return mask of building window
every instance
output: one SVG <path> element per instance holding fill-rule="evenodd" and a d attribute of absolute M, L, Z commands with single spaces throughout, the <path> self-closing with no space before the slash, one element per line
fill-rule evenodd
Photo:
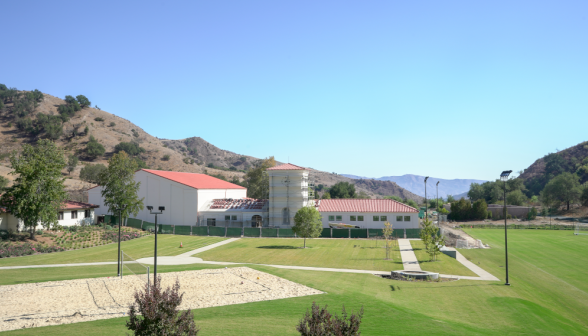
<path fill-rule="evenodd" d="M 73 210 L 75 211 L 71 211 L 71 219 L 76 219 L 78 218 L 77 214 L 77 210 Z"/>
<path fill-rule="evenodd" d="M 337 215 L 336 217 L 336 221 L 342 221 L 342 216 L 341 215 Z"/>
<path fill-rule="evenodd" d="M 58 212 L 58 220 L 63 220 L 64 218 L 64 212 L 60 211 L 62 212 Z"/>
<path fill-rule="evenodd" d="M 404 216 L 404 221 L 411 221 L 411 220 L 410 216 Z"/>
<path fill-rule="evenodd" d="M 396 216 L 396 220 L 399 222 L 403 221 L 403 216 Z"/>
<path fill-rule="evenodd" d="M 358 216 L 358 221 L 364 221 L 364 216 Z"/>
<path fill-rule="evenodd" d="M 226 221 L 230 220 L 230 215 L 226 215 L 225 218 Z"/>
<path fill-rule="evenodd" d="M 91 216 L 91 210 L 85 210 L 85 218 L 90 218 Z"/>
<path fill-rule="evenodd" d="M 216 219 L 214 218 L 208 218 L 207 221 L 207 226 L 216 226 Z"/>
<path fill-rule="evenodd" d="M 251 221 L 251 226 L 254 227 L 262 227 L 262 217 L 259 215 L 253 215 Z"/>
<path fill-rule="evenodd" d="M 379 216 L 373 216 L 373 221 L 379 221 Z"/>
<path fill-rule="evenodd" d="M 329 217 L 328 215 L 328 220 L 330 221 L 334 221 L 334 219 L 335 221 L 334 216 L 330 215 Z"/>
<path fill-rule="evenodd" d="M 350 216 L 350 221 L 356 221 L 356 216 Z"/>
<path fill-rule="evenodd" d="M 283 222 L 284 225 L 288 225 L 290 224 L 290 220 L 289 209 L 287 208 L 283 208 L 282 212 Z"/>
<path fill-rule="evenodd" d="M 232 215 L 231 218 L 231 220 L 237 220 L 237 216 L 236 215 Z"/>
<path fill-rule="evenodd" d="M 380 221 L 387 221 L 387 216 L 380 216 Z"/>

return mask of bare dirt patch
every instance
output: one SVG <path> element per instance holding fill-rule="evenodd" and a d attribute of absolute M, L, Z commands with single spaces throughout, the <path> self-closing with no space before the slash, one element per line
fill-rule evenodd
<path fill-rule="evenodd" d="M 144 279 L 134 275 L 121 278 L 105 278 L 83 279 L 3 286 L 0 287 L 0 331 L 112 318 L 125 316 L 134 300 L 133 295 L 136 290 L 142 290 L 145 285 Z M 276 276 L 245 267 L 236 268 L 177 272 L 160 274 L 162 288 L 172 286 L 178 278 L 180 285 L 180 291 L 185 293 L 180 309 L 193 309 L 286 298 L 320 294 L 324 293 Z"/>

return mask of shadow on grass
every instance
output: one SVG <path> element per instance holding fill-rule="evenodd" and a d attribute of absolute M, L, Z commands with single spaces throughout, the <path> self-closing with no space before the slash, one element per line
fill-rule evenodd
<path fill-rule="evenodd" d="M 301 249 L 302 247 L 303 246 L 297 247 L 293 246 L 275 245 L 272 245 L 268 246 L 259 246 L 256 248 L 267 249 Z"/>

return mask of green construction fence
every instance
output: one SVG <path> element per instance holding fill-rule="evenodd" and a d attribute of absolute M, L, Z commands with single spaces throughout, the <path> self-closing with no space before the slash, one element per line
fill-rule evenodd
<path fill-rule="evenodd" d="M 209 233 L 207 233 L 211 236 L 225 236 L 225 227 L 219 227 L 209 226 L 208 229 L 209 229 Z"/>
<path fill-rule="evenodd" d="M 349 238 L 349 229 L 334 229 L 333 227 L 332 232 L 332 237 L 330 238 Z"/>
<path fill-rule="evenodd" d="M 244 237 L 260 237 L 261 235 L 261 228 L 244 228 L 244 232 L 243 233 Z"/>
<path fill-rule="evenodd" d="M 278 237 L 278 229 L 268 228 L 263 228 L 262 231 L 262 237 Z"/>
<path fill-rule="evenodd" d="M 192 227 L 191 226 L 177 225 L 176 224 L 174 233 L 177 235 L 190 235 L 192 230 L 191 231 Z"/>
<path fill-rule="evenodd" d="M 350 234 L 351 238 L 368 238 L 368 230 L 370 229 L 350 229 Z"/>
<path fill-rule="evenodd" d="M 173 234 L 174 226 L 172 225 L 162 224 L 158 224 L 158 233 L 165 234 Z"/>
<path fill-rule="evenodd" d="M 282 237 L 286 238 L 290 238 L 297 237 L 292 229 L 288 229 L 282 228 L 280 229 L 279 230 L 278 235 L 281 239 Z"/>
<path fill-rule="evenodd" d="M 143 221 L 142 229 L 146 231 L 154 231 L 155 229 L 155 225 L 156 224 L 152 223 L 146 221 Z"/>
<path fill-rule="evenodd" d="M 133 228 L 140 229 L 142 228 L 142 225 L 143 221 L 138 219 L 132 218 L 128 218 L 126 222 L 126 225 Z"/>
<path fill-rule="evenodd" d="M 192 235 L 203 236 L 207 236 L 208 234 L 208 227 L 206 226 L 196 226 L 192 227 Z"/>
<path fill-rule="evenodd" d="M 229 227 L 227 228 L 226 229 L 226 236 L 229 237 L 240 237 L 242 234 L 242 228 Z"/>

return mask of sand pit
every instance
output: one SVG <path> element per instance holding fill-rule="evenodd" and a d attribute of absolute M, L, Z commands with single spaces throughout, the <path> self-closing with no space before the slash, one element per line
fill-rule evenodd
<path fill-rule="evenodd" d="M 83 279 L 27 284 L 0 286 L 0 331 L 42 326 L 63 324 L 125 316 L 128 312 L 129 305 L 134 302 L 133 295 L 136 290 L 144 288 L 145 282 L 137 276 L 132 275 L 121 278 L 103 278 Z M 185 293 L 180 309 L 193 309 L 286 298 L 320 294 L 322 292 L 279 277 L 245 267 L 224 269 L 213 269 L 167 273 L 160 274 L 162 289 L 171 286 L 179 279 L 180 291 Z"/>

